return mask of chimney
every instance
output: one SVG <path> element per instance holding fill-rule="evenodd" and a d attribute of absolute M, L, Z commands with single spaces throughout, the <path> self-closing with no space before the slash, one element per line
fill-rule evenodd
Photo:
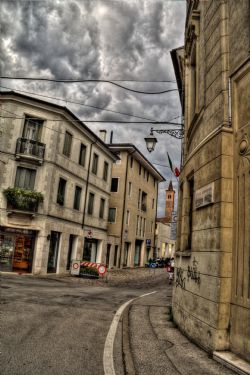
<path fill-rule="evenodd" d="M 107 132 L 106 130 L 100 130 L 99 133 L 99 137 L 105 144 L 106 140 L 106 136 Z"/>

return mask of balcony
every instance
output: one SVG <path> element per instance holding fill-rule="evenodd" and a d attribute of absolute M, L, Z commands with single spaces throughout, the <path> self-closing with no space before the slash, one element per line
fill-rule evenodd
<path fill-rule="evenodd" d="M 16 154 L 15 152 L 16 159 L 20 159 L 31 160 L 32 162 L 36 162 L 40 164 L 42 164 L 44 159 L 45 148 L 45 144 L 42 143 L 31 139 L 23 138 L 23 137 L 17 139 L 16 148 Z"/>

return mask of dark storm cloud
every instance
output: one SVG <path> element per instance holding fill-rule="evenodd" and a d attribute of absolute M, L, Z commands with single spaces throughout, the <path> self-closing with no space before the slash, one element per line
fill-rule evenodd
<path fill-rule="evenodd" d="M 175 79 L 169 50 L 183 45 L 183 36 L 185 12 L 185 1 L 150 0 L 80 0 L 8 1 L 2 0 L 0 4 L 1 30 L 1 75 L 20 76 L 33 76 L 61 78 L 155 80 Z M 142 116 L 160 121 L 168 120 L 180 114 L 178 91 L 161 95 L 144 95 L 132 93 L 106 84 L 58 84 L 52 83 L 2 80 L 2 85 L 50 96 L 63 98 L 67 101 L 56 102 L 62 105 L 66 105 L 82 119 L 109 120 L 128 120 L 129 117 L 102 111 L 92 107 L 99 107 Z M 151 162 L 167 165 L 167 150 L 174 163 L 178 164 L 180 159 L 180 141 L 165 135 L 157 135 L 158 143 L 154 153 L 148 154 L 145 145 L 144 138 L 149 132 L 151 125 L 129 125 L 99 124 L 91 124 L 91 129 L 95 131 L 104 127 L 109 131 L 114 130 L 114 142 L 127 142 L 132 140 Z M 125 86 L 143 91 L 159 91 L 176 87 L 175 83 L 144 83 L 122 82 Z M 157 167 L 168 181 L 161 185 L 159 200 L 160 204 L 160 214 L 164 214 L 165 189 L 171 177 L 175 186 L 176 182 L 167 167 Z M 75 101 L 84 105 L 69 104 L 69 101 Z"/>

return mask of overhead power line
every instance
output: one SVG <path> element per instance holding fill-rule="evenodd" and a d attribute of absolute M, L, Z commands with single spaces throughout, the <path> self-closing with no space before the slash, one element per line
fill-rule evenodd
<path fill-rule="evenodd" d="M 108 112 L 115 113 L 128 116 L 137 118 L 149 121 L 153 121 L 155 124 L 155 120 L 149 118 L 136 115 L 113 110 L 95 106 L 85 104 L 67 99 L 60 98 L 46 95 L 42 94 L 39 94 L 32 92 L 24 90 L 14 89 L 4 86 L 0 85 L 0 88 L 9 89 L 7 90 L 12 90 L 23 93 L 31 95 L 39 96 L 44 98 L 56 100 L 66 102 L 64 103 L 76 104 L 82 106 L 96 109 L 101 110 Z M 169 120 L 171 121 L 181 116 L 177 116 Z M 84 122 L 82 119 L 81 122 Z M 87 121 L 88 120 L 84 121 L 87 122 Z M 1 90 L 0 93 L 1 95 Z"/>
<path fill-rule="evenodd" d="M 179 91 L 179 89 L 171 89 L 155 92 L 150 92 L 137 90 L 126 87 L 117 83 L 113 81 L 107 80 L 80 80 L 74 79 L 76 80 L 52 79 L 47 78 L 31 77 L 15 77 L 1 76 L 0 78 L 3 79 L 19 80 L 34 81 L 41 81 L 57 83 L 84 83 L 88 82 L 88 83 L 92 82 L 99 83 L 107 83 L 118 87 L 131 92 L 148 95 L 154 95 L 163 94 L 168 92 Z"/>

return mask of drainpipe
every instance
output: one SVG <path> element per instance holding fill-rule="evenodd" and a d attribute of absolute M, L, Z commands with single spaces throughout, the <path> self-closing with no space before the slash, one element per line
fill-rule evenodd
<path fill-rule="evenodd" d="M 156 224 L 157 214 L 158 198 L 158 182 L 157 184 L 157 189 L 156 200 L 156 204 L 155 208 L 156 206 L 155 218 L 154 233 L 154 241 L 153 239 L 154 247 L 154 252 L 156 253 L 156 248 L 155 250 L 156 246 Z M 155 254 L 153 254 L 153 258 L 154 256 Z"/>
<path fill-rule="evenodd" d="M 95 140 L 95 141 L 91 143 L 90 148 L 90 152 L 88 165 L 87 176 L 86 185 L 86 189 L 84 203 L 83 213 L 82 224 L 82 229 L 84 229 L 85 221 L 85 216 L 86 206 L 88 191 L 89 182 L 90 168 L 92 154 L 92 150 L 93 144 L 97 143 L 97 140 Z"/>
<path fill-rule="evenodd" d="M 121 259 L 122 253 L 123 237 L 124 223 L 125 209 L 127 197 L 127 182 L 128 170 L 129 156 L 130 156 L 137 150 L 134 150 L 130 153 L 128 153 L 127 161 L 126 166 L 125 183 L 124 197 L 124 201 L 122 215 L 121 235 L 120 244 L 120 258 L 119 262 L 120 266 L 119 269 L 121 266 Z"/>

